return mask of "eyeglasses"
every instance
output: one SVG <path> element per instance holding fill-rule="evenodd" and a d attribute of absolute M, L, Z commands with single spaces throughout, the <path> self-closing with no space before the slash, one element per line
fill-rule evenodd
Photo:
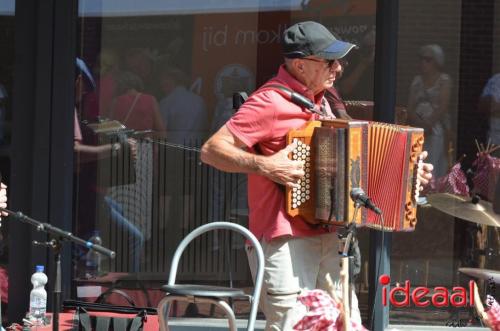
<path fill-rule="evenodd" d="M 331 69 L 336 68 L 339 66 L 340 66 L 344 67 L 348 65 L 348 63 L 346 60 L 340 59 L 327 60 L 311 58 L 301 58 L 304 60 L 308 60 L 310 61 L 323 63 L 327 64 L 328 68 Z"/>

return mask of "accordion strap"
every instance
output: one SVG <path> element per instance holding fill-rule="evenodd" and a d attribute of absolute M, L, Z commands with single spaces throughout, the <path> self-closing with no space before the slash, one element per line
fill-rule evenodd
<path fill-rule="evenodd" d="M 309 110 L 314 112 L 315 108 L 315 104 L 309 99 L 303 95 L 292 90 L 282 85 L 276 84 L 270 84 L 263 87 L 265 89 L 270 88 L 278 92 L 290 101 L 296 104 Z"/>
<path fill-rule="evenodd" d="M 131 114 L 133 109 L 134 109 L 141 95 L 140 91 L 139 93 L 137 93 L 128 111 L 124 120 L 123 121 L 124 125 L 126 125 Z"/>
<path fill-rule="evenodd" d="M 320 109 L 322 111 L 318 111 L 316 105 L 308 98 L 303 95 L 288 88 L 282 85 L 276 84 L 270 84 L 263 86 L 263 89 L 270 89 L 278 92 L 288 100 L 294 103 L 299 106 L 304 108 L 311 112 L 319 115 L 325 117 L 331 117 L 327 110 L 326 105 L 326 101 L 324 97 L 322 99 L 322 103 Z"/>

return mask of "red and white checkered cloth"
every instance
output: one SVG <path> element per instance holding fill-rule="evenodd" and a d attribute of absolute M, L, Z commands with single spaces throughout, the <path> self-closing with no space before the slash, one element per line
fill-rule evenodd
<path fill-rule="evenodd" d="M 306 292 L 298 297 L 299 301 L 307 307 L 308 311 L 300 321 L 294 325 L 294 330 L 309 331 L 343 331 L 343 321 L 340 308 L 341 304 L 337 302 L 323 290 L 312 290 Z M 355 331 L 368 331 L 363 326 L 351 320 L 352 330 Z"/>
<path fill-rule="evenodd" d="M 500 331 L 500 306 L 498 302 L 492 297 L 488 295 L 488 299 L 486 300 L 487 304 L 489 307 L 487 308 L 486 313 L 488 317 L 488 322 L 490 325 L 490 329 L 494 331 Z"/>
<path fill-rule="evenodd" d="M 493 201 L 494 197 L 496 184 L 500 173 L 500 159 L 492 156 L 487 153 L 479 153 L 477 158 L 472 165 L 476 167 L 476 173 L 473 178 L 474 187 L 478 194 L 479 194 L 484 198 L 489 201 Z"/>
<path fill-rule="evenodd" d="M 447 193 L 464 196 L 469 196 L 469 188 L 467 185 L 467 179 L 464 173 L 461 168 L 461 164 L 457 162 L 450 170 L 448 174 L 442 177 L 436 179 L 432 178 L 430 183 L 424 187 L 423 195 L 433 193 Z"/>

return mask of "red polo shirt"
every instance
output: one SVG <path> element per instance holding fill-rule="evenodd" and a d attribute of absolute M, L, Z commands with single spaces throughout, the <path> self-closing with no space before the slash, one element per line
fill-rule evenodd
<path fill-rule="evenodd" d="M 316 115 L 295 104 L 287 99 L 279 92 L 265 87 L 269 84 L 278 84 L 289 88 L 313 100 L 319 107 L 323 96 L 322 94 L 315 97 L 305 86 L 288 73 L 282 64 L 277 75 L 252 94 L 236 113 L 226 124 L 228 129 L 249 148 L 258 146 L 257 150 L 264 155 L 271 155 L 283 149 L 286 145 L 286 134 L 292 129 L 298 129 L 305 125 L 308 121 L 316 119 Z M 248 174 L 249 228 L 256 237 L 268 240 L 284 235 L 299 236 L 310 236 L 326 232 L 322 227 L 312 226 L 300 217 L 292 218 L 286 213 L 284 191 L 278 184 L 265 177 L 254 174 Z M 330 112 L 328 102 L 326 106 Z"/>

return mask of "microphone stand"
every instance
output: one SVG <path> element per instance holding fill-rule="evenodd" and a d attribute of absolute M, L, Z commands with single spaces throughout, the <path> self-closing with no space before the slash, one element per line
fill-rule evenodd
<path fill-rule="evenodd" d="M 339 253 L 342 255 L 341 262 L 341 275 L 340 273 L 342 284 L 342 295 L 344 311 L 344 315 L 343 321 L 344 327 L 344 331 L 350 331 L 351 329 L 350 319 L 351 315 L 351 311 L 352 293 L 351 289 L 352 277 L 351 272 L 352 274 L 353 269 L 351 265 L 353 261 L 353 257 L 348 254 L 350 246 L 354 236 L 355 236 L 356 226 L 355 219 L 356 221 L 357 214 L 361 206 L 360 202 L 355 202 L 355 208 L 352 220 L 350 224 L 346 225 L 345 229 L 347 234 L 343 245 L 342 252 Z M 345 238 L 342 235 L 341 239 Z"/>
<path fill-rule="evenodd" d="M 54 237 L 48 242 L 42 243 L 33 240 L 33 244 L 52 248 L 54 254 L 56 267 L 56 276 L 53 294 L 53 312 L 52 331 L 59 331 L 59 318 L 62 289 L 61 282 L 61 249 L 62 247 L 61 242 L 65 240 L 94 250 L 111 258 L 115 257 L 116 253 L 100 245 L 97 245 L 75 236 L 71 233 L 46 223 L 42 223 L 19 212 L 14 212 L 0 207 L 0 211 L 4 211 L 16 219 L 22 222 L 27 223 L 35 227 L 38 231 L 42 231 Z"/>

